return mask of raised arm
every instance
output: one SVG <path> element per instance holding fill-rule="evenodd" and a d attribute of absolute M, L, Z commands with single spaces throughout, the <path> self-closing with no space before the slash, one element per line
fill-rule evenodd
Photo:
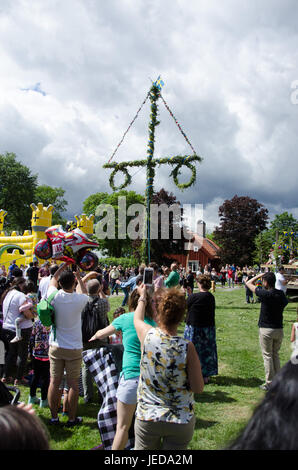
<path fill-rule="evenodd" d="M 134 324 L 142 349 L 143 349 L 144 340 L 147 333 L 152 327 L 144 322 L 145 315 L 146 301 L 146 286 L 142 283 L 137 289 L 140 296 L 137 307 L 134 313 Z"/>
<path fill-rule="evenodd" d="M 49 286 L 53 286 L 57 288 L 58 288 L 58 284 L 59 278 L 61 274 L 66 268 L 68 265 L 68 263 L 62 263 L 59 267 L 58 269 L 53 276 L 50 281 Z"/>
<path fill-rule="evenodd" d="M 254 284 L 256 280 L 259 279 L 264 276 L 264 273 L 260 273 L 251 279 L 245 282 L 245 284 L 254 294 L 257 287 Z"/>
<path fill-rule="evenodd" d="M 85 283 L 89 280 L 97 277 L 98 275 L 99 277 L 99 273 L 95 271 L 91 271 L 87 273 L 82 279 L 83 283 Z"/>
<path fill-rule="evenodd" d="M 76 288 L 76 292 L 79 294 L 86 294 L 87 296 L 87 290 L 84 279 L 88 276 L 84 276 L 84 278 L 81 278 L 79 269 L 77 266 L 77 270 L 74 273 L 78 283 Z"/>

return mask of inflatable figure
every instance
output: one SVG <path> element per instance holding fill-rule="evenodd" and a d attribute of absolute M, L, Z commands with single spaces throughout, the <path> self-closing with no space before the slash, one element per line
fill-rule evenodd
<path fill-rule="evenodd" d="M 48 228 L 45 232 L 47 238 L 40 241 L 35 245 L 34 253 L 38 258 L 45 259 L 53 258 L 52 259 L 76 264 L 84 271 L 96 270 L 98 264 L 98 259 L 96 255 L 90 251 L 91 249 L 98 248 L 98 244 L 90 240 L 83 231 L 77 228 L 76 229 L 65 232 L 62 227 L 57 225 Z"/>

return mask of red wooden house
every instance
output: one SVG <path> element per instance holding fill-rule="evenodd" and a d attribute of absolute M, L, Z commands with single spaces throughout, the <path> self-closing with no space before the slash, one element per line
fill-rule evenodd
<path fill-rule="evenodd" d="M 198 225 L 198 231 L 200 234 L 192 232 L 191 231 L 192 239 L 187 246 L 187 250 L 185 254 L 177 254 L 169 255 L 168 257 L 177 261 L 182 267 L 186 269 L 191 268 L 194 273 L 199 269 L 199 265 L 204 268 L 206 264 L 210 263 L 212 268 L 214 268 L 219 271 L 220 259 L 218 254 L 220 249 L 218 245 L 213 241 L 205 237 L 205 225 L 206 224 L 202 223 L 200 228 Z"/>

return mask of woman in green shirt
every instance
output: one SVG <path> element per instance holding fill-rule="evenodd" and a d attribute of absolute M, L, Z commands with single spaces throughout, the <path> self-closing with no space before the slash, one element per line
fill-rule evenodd
<path fill-rule="evenodd" d="M 138 301 L 140 296 L 136 288 L 132 293 L 129 300 L 129 306 L 130 312 L 119 316 L 107 327 L 97 332 L 89 341 L 97 339 L 103 339 L 117 332 L 121 331 L 124 350 L 122 365 L 122 370 L 117 391 L 117 425 L 116 432 L 111 450 L 124 450 L 128 439 L 128 433 L 131 425 L 135 410 L 137 401 L 137 390 L 140 372 L 141 346 L 134 325 L 134 311 L 138 305 Z M 145 322 L 151 326 L 156 326 L 153 316 L 152 301 L 149 291 L 147 294 L 147 302 L 145 314 Z"/>

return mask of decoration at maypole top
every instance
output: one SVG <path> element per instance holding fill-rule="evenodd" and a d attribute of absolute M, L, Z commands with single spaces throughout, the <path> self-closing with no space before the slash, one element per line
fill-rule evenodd
<path fill-rule="evenodd" d="M 182 191 L 195 183 L 197 175 L 194 162 L 201 162 L 202 158 L 198 156 L 182 128 L 164 99 L 161 94 L 161 90 L 165 83 L 159 77 L 152 85 L 147 95 L 113 153 L 107 163 L 103 165 L 103 168 L 109 168 L 113 170 L 109 179 L 109 184 L 114 191 L 120 190 L 130 185 L 132 181 L 132 177 L 127 168 L 140 167 L 138 168 L 146 167 L 146 192 L 147 224 L 148 256 L 144 255 L 144 260 L 150 261 L 150 206 L 154 191 L 154 181 L 156 168 L 166 164 L 171 165 L 173 168 L 170 174 L 176 186 Z M 157 103 L 160 97 L 187 143 L 192 150 L 192 154 L 188 155 L 183 155 L 171 156 L 163 158 L 153 158 L 154 154 L 155 140 L 155 129 L 160 123 L 157 118 L 158 114 L 158 107 Z M 117 163 L 112 160 L 128 132 L 137 118 L 141 110 L 149 98 L 151 105 L 150 121 L 148 126 L 149 130 L 149 136 L 147 146 L 147 159 L 129 161 Z M 191 175 L 189 181 L 185 183 L 180 183 L 179 178 L 183 167 L 189 168 Z M 124 182 L 117 187 L 115 183 L 115 175 L 120 172 L 124 175 Z"/>

